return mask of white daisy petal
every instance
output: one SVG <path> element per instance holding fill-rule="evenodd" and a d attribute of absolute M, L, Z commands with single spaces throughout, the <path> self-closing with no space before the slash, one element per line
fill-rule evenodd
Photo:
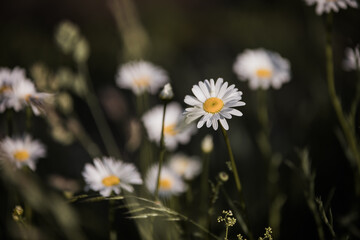
<path fill-rule="evenodd" d="M 220 122 L 224 129 L 226 130 L 230 129 L 229 128 L 228 124 L 225 118 L 220 118 Z"/>
<path fill-rule="evenodd" d="M 203 102 L 207 99 L 206 98 L 204 94 L 200 88 L 199 86 L 195 85 L 194 85 L 192 89 L 193 94 L 194 94 L 199 101 Z"/>
<path fill-rule="evenodd" d="M 349 71 L 357 70 L 360 69 L 360 50 L 359 52 L 360 47 L 358 44 L 354 49 L 350 48 L 347 48 L 345 51 L 345 58 L 343 61 L 343 66 L 344 70 Z"/>
<path fill-rule="evenodd" d="M 194 105 L 202 103 L 200 101 L 195 98 L 191 96 L 187 95 L 184 100 L 184 101 L 186 104 L 194 106 Z"/>
<path fill-rule="evenodd" d="M 310 0 L 305 0 L 308 5 L 312 5 L 316 4 L 316 11 L 317 15 L 321 15 L 325 12 L 326 13 L 328 13 L 332 11 L 337 12 L 339 11 L 339 8 L 346 9 L 348 5 L 349 6 L 355 8 L 359 7 L 358 6 L 356 0 Z"/>

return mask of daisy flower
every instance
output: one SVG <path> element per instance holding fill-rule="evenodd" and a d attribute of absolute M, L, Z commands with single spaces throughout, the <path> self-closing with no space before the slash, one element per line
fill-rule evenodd
<path fill-rule="evenodd" d="M 316 11 L 317 15 L 321 15 L 325 12 L 328 13 L 332 11 L 337 12 L 338 12 L 340 8 L 345 9 L 349 6 L 355 8 L 358 6 L 356 0 L 305 0 L 308 5 L 312 5 L 316 4 Z"/>
<path fill-rule="evenodd" d="M 345 58 L 343 62 L 343 66 L 345 70 L 350 71 L 360 69 L 360 56 L 359 47 L 354 48 L 356 49 L 348 48 L 345 51 Z"/>
<path fill-rule="evenodd" d="M 267 50 L 262 49 L 248 50 L 243 51 L 243 53 L 238 55 L 233 67 L 234 72 L 235 72 L 240 80 L 245 81 L 249 80 L 249 85 L 251 89 L 259 89 L 257 88 L 267 89 L 271 86 L 276 89 L 279 89 L 283 83 L 290 81 L 290 66 L 289 62 L 278 54 Z"/>
<path fill-rule="evenodd" d="M 174 172 L 164 165 L 161 170 L 159 185 L 159 196 L 167 198 L 173 195 L 178 195 L 186 191 L 187 188 L 185 184 L 181 178 Z M 151 193 L 155 193 L 157 185 L 158 165 L 156 164 L 149 169 L 147 174 L 146 177 L 145 183 L 147 188 Z"/>
<path fill-rule="evenodd" d="M 12 70 L 8 68 L 0 68 L 0 112 L 4 112 L 6 108 L 9 108 L 9 99 L 12 93 L 12 86 L 14 82 L 20 80 L 24 80 L 26 79 L 24 70 L 17 67 Z"/>
<path fill-rule="evenodd" d="M 131 89 L 137 96 L 145 92 L 149 92 L 152 94 L 154 94 L 169 81 L 167 74 L 164 70 L 156 66 L 149 62 L 143 61 L 139 61 L 137 62 L 130 62 L 123 65 L 119 68 L 116 77 L 116 81 L 117 85 L 121 88 Z"/>
<path fill-rule="evenodd" d="M 26 106 L 30 106 L 32 110 L 35 115 L 39 115 L 44 112 L 45 101 L 50 98 L 51 94 L 45 93 L 41 93 L 37 92 L 34 83 L 26 79 L 16 79 L 12 85 L 12 91 L 9 97 L 8 102 L 9 107 L 13 108 L 17 112 L 21 110 Z"/>
<path fill-rule="evenodd" d="M 202 164 L 198 157 L 190 157 L 182 153 L 179 153 L 174 155 L 169 159 L 169 161 L 167 165 L 169 168 L 180 176 L 187 180 L 191 180 L 194 178 L 201 172 L 202 168 Z"/>
<path fill-rule="evenodd" d="M 198 85 L 193 85 L 192 91 L 195 97 L 187 95 L 184 100 L 184 102 L 192 107 L 185 109 L 186 122 L 189 123 L 201 117 L 196 126 L 200 129 L 205 123 L 208 128 L 212 126 L 214 130 L 217 130 L 219 120 L 222 127 L 226 130 L 230 129 L 226 119 L 231 119 L 232 115 L 237 116 L 242 116 L 243 114 L 238 110 L 233 107 L 245 106 L 245 103 L 241 101 L 242 97 L 242 92 L 240 91 L 233 85 L 228 86 L 228 82 L 224 82 L 222 78 L 218 78 L 216 82 L 212 79 L 203 81 L 199 81 Z"/>
<path fill-rule="evenodd" d="M 30 135 L 26 135 L 21 138 L 14 138 L 7 137 L 0 142 L 0 149 L 5 158 L 15 164 L 17 168 L 22 168 L 23 166 L 27 166 L 35 172 L 36 167 L 36 163 L 39 158 L 45 157 L 46 153 L 45 146 L 41 142 L 37 140 L 33 140 Z"/>
<path fill-rule="evenodd" d="M 193 124 L 186 124 L 183 117 L 183 109 L 179 103 L 174 102 L 168 104 L 166 108 L 164 127 L 164 137 L 165 145 L 169 150 L 173 150 L 177 147 L 178 143 L 185 144 L 189 142 L 191 135 L 195 133 L 196 129 Z M 155 142 L 159 144 L 161 136 L 162 121 L 163 113 L 163 105 L 158 105 L 144 114 L 142 120 L 147 131 L 150 140 Z"/>
<path fill-rule="evenodd" d="M 121 188 L 129 192 L 133 192 L 133 188 L 130 184 L 141 184 L 143 183 L 139 173 L 134 165 L 129 163 L 125 163 L 119 160 L 116 160 L 112 157 L 103 157 L 102 159 L 98 158 L 93 159 L 93 164 L 87 163 L 84 168 L 82 174 L 87 185 L 87 187 L 95 191 L 99 191 L 102 196 L 107 197 L 113 192 L 117 194 L 121 193 Z"/>

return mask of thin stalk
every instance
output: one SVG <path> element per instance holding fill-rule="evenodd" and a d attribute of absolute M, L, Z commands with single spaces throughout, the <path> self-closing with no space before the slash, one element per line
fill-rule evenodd
<path fill-rule="evenodd" d="M 68 120 L 66 124 L 68 129 L 73 133 L 75 137 L 92 158 L 102 156 L 103 154 L 99 147 L 95 144 L 87 133 L 83 128 L 77 119 L 76 114 L 75 115 L 75 116 L 68 119 Z"/>
<path fill-rule="evenodd" d="M 222 134 L 223 132 L 224 139 L 226 143 L 229 156 L 231 162 L 231 166 L 235 181 L 237 190 L 239 195 L 240 206 L 242 214 L 245 220 L 247 226 L 245 227 L 249 230 L 246 233 L 250 239 L 252 239 L 252 235 L 250 230 L 249 229 L 249 223 L 246 210 L 246 205 L 243 196 L 242 187 L 238 173 L 237 168 L 235 161 L 230 143 L 230 141 L 226 131 L 221 125 Z"/>
<path fill-rule="evenodd" d="M 326 63 L 327 77 L 328 89 L 331 101 L 335 111 L 341 127 L 343 131 L 348 144 L 352 152 L 354 158 L 356 162 L 358 169 L 359 174 L 360 172 L 360 153 L 359 153 L 357 140 L 355 134 L 352 130 L 349 122 L 346 118 L 343 111 L 340 101 L 336 93 L 334 74 L 333 57 L 332 40 L 333 14 L 328 14 L 327 18 L 326 41 L 325 51 L 326 53 Z"/>
<path fill-rule="evenodd" d="M 110 200 L 109 203 L 109 236 L 109 240 L 117 240 L 117 232 L 115 226 L 115 200 Z"/>
<path fill-rule="evenodd" d="M 160 147 L 160 152 L 159 161 L 157 178 L 155 194 L 155 198 L 158 199 L 158 195 L 159 191 L 160 183 L 161 170 L 163 162 L 166 149 L 165 146 L 164 137 L 164 133 L 165 117 L 167 104 L 165 101 L 163 109 L 162 124 L 161 132 Z"/>
<path fill-rule="evenodd" d="M 278 185 L 279 181 L 279 174 L 278 170 L 281 163 L 281 155 L 272 153 L 272 148 L 270 140 L 270 136 L 271 128 L 269 122 L 269 117 L 267 95 L 267 91 L 261 90 L 257 90 L 257 103 L 258 101 L 257 111 L 258 119 L 261 129 L 260 133 L 258 135 L 258 143 L 260 151 L 261 152 L 266 163 L 267 173 L 267 192 L 269 199 L 268 219 L 269 223 L 273 230 L 273 235 L 277 237 L 279 236 L 280 228 L 281 215 L 280 211 L 283 203 L 284 205 L 285 197 L 279 191 Z"/>
<path fill-rule="evenodd" d="M 227 148 L 231 163 L 231 166 L 235 181 L 237 190 L 241 196 L 241 204 L 243 209 L 245 209 L 245 204 L 242 197 L 242 187 L 238 173 L 235 161 L 230 143 L 226 130 L 221 126 L 221 128 Z"/>
<path fill-rule="evenodd" d="M 114 138 L 111 132 L 111 130 L 105 118 L 97 98 L 95 94 L 94 88 L 90 79 L 88 69 L 85 63 L 81 64 L 78 64 L 79 70 L 84 76 L 87 82 L 88 91 L 85 98 L 99 130 L 99 132 L 107 150 L 108 154 L 117 157 L 121 157 L 121 155 Z"/>
<path fill-rule="evenodd" d="M 307 199 L 308 206 L 314 218 L 317 229 L 319 239 L 321 240 L 325 240 L 325 234 L 322 225 L 322 223 L 320 215 L 316 205 L 315 200 L 313 197 L 307 196 L 305 195 Z"/>
<path fill-rule="evenodd" d="M 270 130 L 269 118 L 267 102 L 267 95 L 266 91 L 262 90 L 258 90 L 257 93 L 257 100 L 258 104 L 257 109 L 258 120 L 262 131 L 259 133 L 258 138 L 258 142 L 260 150 L 263 156 L 266 160 L 270 159 L 272 154 L 272 148 L 269 140 Z"/>
<path fill-rule="evenodd" d="M 357 57 L 356 59 L 356 63 L 357 69 L 356 68 L 357 76 L 357 80 L 356 89 L 355 98 L 351 106 L 350 115 L 351 127 L 355 132 L 355 127 L 356 113 L 360 100 L 360 64 L 358 61 Z"/>
<path fill-rule="evenodd" d="M 228 240 L 228 234 L 229 226 L 226 226 L 225 236 L 224 240 Z"/>

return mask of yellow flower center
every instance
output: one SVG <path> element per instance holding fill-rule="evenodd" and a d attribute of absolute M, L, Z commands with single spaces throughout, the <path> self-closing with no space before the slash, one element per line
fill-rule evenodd
<path fill-rule="evenodd" d="M 204 102 L 203 107 L 204 110 L 209 113 L 216 113 L 220 112 L 224 105 L 223 101 L 219 98 L 213 97 L 211 97 Z"/>
<path fill-rule="evenodd" d="M 13 155 L 15 159 L 21 162 L 26 161 L 29 157 L 30 156 L 28 152 L 29 151 L 23 150 L 19 150 L 17 151 L 16 151 Z"/>
<path fill-rule="evenodd" d="M 261 68 L 256 71 L 256 75 L 260 78 L 270 78 L 272 75 L 272 71 L 268 69 L 262 68 Z"/>
<path fill-rule="evenodd" d="M 25 95 L 24 99 L 26 100 L 24 101 L 30 102 L 31 94 L 26 94 L 28 95 Z"/>
<path fill-rule="evenodd" d="M 159 188 L 163 190 L 167 190 L 171 189 L 172 185 L 172 183 L 171 179 L 165 178 L 161 179 L 160 178 L 159 187 Z"/>
<path fill-rule="evenodd" d="M 164 135 L 169 135 L 173 136 L 177 134 L 178 132 L 175 128 L 176 125 L 174 124 L 169 124 L 171 125 L 164 126 Z"/>
<path fill-rule="evenodd" d="M 2 94 L 6 92 L 11 90 L 11 88 L 9 86 L 5 85 L 1 87 L 0 88 L 0 94 Z"/>
<path fill-rule="evenodd" d="M 148 76 L 145 76 L 141 77 L 134 79 L 134 84 L 138 87 L 145 87 L 149 86 L 150 82 L 150 78 Z"/>
<path fill-rule="evenodd" d="M 109 187 L 116 185 L 117 185 L 120 183 L 120 179 L 117 176 L 111 175 L 110 176 L 103 178 L 102 182 L 104 186 Z"/>

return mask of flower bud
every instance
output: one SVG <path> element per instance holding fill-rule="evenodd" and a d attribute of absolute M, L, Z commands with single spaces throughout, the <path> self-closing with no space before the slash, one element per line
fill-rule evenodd
<path fill-rule="evenodd" d="M 213 148 L 213 140 L 212 136 L 208 134 L 209 135 L 206 135 L 202 141 L 201 146 L 202 151 L 207 154 L 211 152 L 212 152 Z"/>
<path fill-rule="evenodd" d="M 174 94 L 171 86 L 170 83 L 167 83 L 163 88 L 159 95 L 159 97 L 161 100 L 168 101 L 172 100 L 174 96 Z"/>

